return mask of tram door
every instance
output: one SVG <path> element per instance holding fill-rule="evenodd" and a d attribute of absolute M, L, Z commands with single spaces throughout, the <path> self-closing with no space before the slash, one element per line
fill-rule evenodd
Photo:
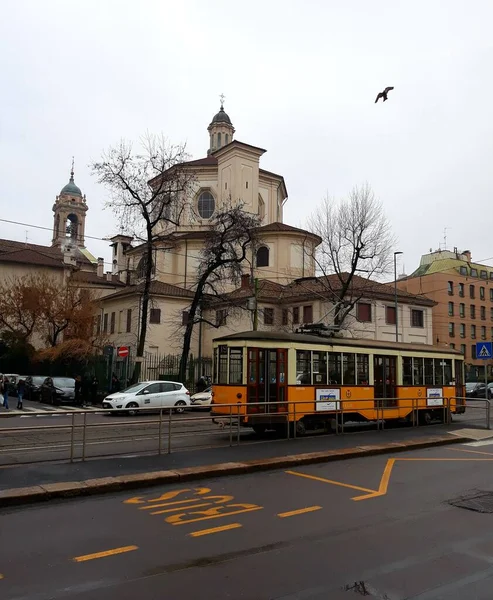
<path fill-rule="evenodd" d="M 396 356 L 390 356 L 374 355 L 374 395 L 375 399 L 385 399 L 380 406 L 387 407 L 397 406 L 396 394 L 397 390 L 396 385 Z"/>
<path fill-rule="evenodd" d="M 277 403 L 284 403 L 287 399 L 287 349 L 280 349 L 248 348 L 248 380 L 247 385 L 248 409 L 248 413 L 271 413 L 286 410 L 285 405 Z"/>

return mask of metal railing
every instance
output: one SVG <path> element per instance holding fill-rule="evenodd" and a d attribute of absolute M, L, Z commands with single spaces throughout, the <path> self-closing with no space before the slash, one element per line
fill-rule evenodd
<path fill-rule="evenodd" d="M 434 398 L 435 406 L 423 407 L 423 399 L 401 398 L 397 399 L 369 399 L 336 401 L 335 410 L 329 412 L 316 410 L 316 404 L 311 400 L 258 403 L 239 403 L 212 405 L 213 411 L 222 410 L 221 414 L 201 414 L 193 412 L 178 415 L 171 408 L 133 408 L 133 416 L 113 421 L 111 411 L 102 409 L 96 412 L 87 410 L 51 411 L 48 416 L 65 416 L 69 421 L 59 424 L 0 427 L 0 464 L 25 463 L 44 461 L 83 461 L 97 457 L 145 454 L 170 454 L 175 451 L 211 447 L 229 447 L 246 443 L 258 443 L 259 439 L 249 427 L 243 427 L 245 418 L 248 426 L 257 425 L 275 429 L 277 438 L 298 439 L 311 424 L 320 425 L 317 431 L 331 432 L 337 435 L 368 428 L 368 423 L 355 422 L 355 415 L 376 412 L 370 425 L 379 430 L 387 430 L 394 414 L 408 411 L 405 420 L 409 426 L 416 427 L 429 423 L 433 418 L 447 424 L 451 423 L 453 406 L 457 403 L 466 405 L 466 414 L 454 416 L 454 421 L 490 430 L 491 403 L 488 399 Z M 46 411 L 30 412 L 29 416 L 46 416 Z M 274 438 L 268 434 L 264 441 Z"/>

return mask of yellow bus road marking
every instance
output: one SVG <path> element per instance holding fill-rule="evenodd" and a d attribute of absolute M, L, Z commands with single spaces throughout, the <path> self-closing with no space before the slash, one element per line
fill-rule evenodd
<path fill-rule="evenodd" d="M 360 491 L 371 493 L 375 493 L 375 490 L 373 490 L 354 485 L 344 483 L 316 476 L 298 472 L 292 471 L 286 471 L 287 474 L 295 475 L 301 477 L 335 485 L 349 488 L 354 489 Z"/>
<path fill-rule="evenodd" d="M 198 537 L 203 536 L 220 532 L 243 527 L 240 523 L 235 523 L 231 524 L 208 529 L 196 531 L 188 534 L 189 536 L 194 537 Z"/>
<path fill-rule="evenodd" d="M 193 523 L 205 520 L 227 517 L 229 516 L 260 510 L 264 508 L 260 506 L 236 504 L 238 505 L 232 505 L 220 506 L 202 511 L 188 513 L 183 513 L 167 517 L 165 521 L 173 525 L 177 525 Z M 193 514 L 201 515 L 205 515 L 201 517 L 184 520 L 182 520 L 183 517 L 195 515 Z M 243 507 L 238 510 L 228 510 L 223 513 L 219 512 L 223 509 L 235 508 L 233 507 Z"/>
<path fill-rule="evenodd" d="M 493 459 L 493 453 L 486 452 L 482 451 L 470 450 L 459 448 L 448 448 L 448 450 L 450 450 L 468 453 L 478 454 L 491 456 Z"/>
<path fill-rule="evenodd" d="M 478 457 L 464 458 L 392 458 L 387 460 L 384 470 L 382 474 L 378 490 L 373 490 L 328 479 L 321 477 L 293 471 L 286 471 L 286 473 L 338 486 L 340 486 L 367 492 L 366 494 L 350 498 L 354 501 L 360 501 L 383 496 L 387 494 L 389 484 L 393 468 L 396 461 L 415 462 L 465 462 L 470 461 L 478 462 L 493 461 L 493 455 L 485 452 L 461 449 L 457 448 L 450 448 L 448 449 L 477 454 L 486 454 L 492 456 L 492 458 L 480 458 Z"/>
<path fill-rule="evenodd" d="M 174 508 L 170 508 L 162 510 L 154 511 L 149 514 L 153 515 L 158 515 L 173 512 L 179 511 L 183 511 L 185 507 L 182 506 Z M 206 503 L 196 504 L 191 506 L 187 506 L 186 509 L 189 510 L 210 506 L 212 505 L 212 504 L 208 502 Z M 144 507 L 147 508 L 155 508 L 153 507 Z"/>
<path fill-rule="evenodd" d="M 392 470 L 396 459 L 388 459 L 382 475 L 378 491 L 365 495 L 351 498 L 355 501 L 359 501 L 369 499 L 387 494 L 388 486 Z"/>
<path fill-rule="evenodd" d="M 295 510 L 282 513 L 278 513 L 277 516 L 280 518 L 284 518 L 298 515 L 316 511 L 322 509 L 322 507 L 320 506 L 310 506 L 312 507 L 308 507 L 301 509 Z"/>
<path fill-rule="evenodd" d="M 83 562 L 115 555 L 137 550 L 138 546 L 132 545 L 130 546 L 120 547 L 101 552 L 75 557 L 72 560 L 75 562 Z"/>

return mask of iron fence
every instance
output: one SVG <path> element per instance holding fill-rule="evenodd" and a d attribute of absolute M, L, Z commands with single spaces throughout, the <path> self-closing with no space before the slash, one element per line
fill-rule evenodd
<path fill-rule="evenodd" d="M 241 426 L 246 408 L 243 403 L 220 405 L 225 414 L 217 415 L 194 413 L 176 414 L 172 408 L 151 409 L 147 408 L 132 409 L 137 415 L 115 421 L 108 411 L 95 412 L 82 409 L 68 413 L 63 410 L 50 412 L 50 416 L 57 415 L 67 417 L 67 421 L 48 425 L 26 425 L 0 428 L 0 464 L 44 462 L 51 460 L 72 462 L 111 456 L 150 454 L 169 454 L 176 451 L 216 447 L 231 447 L 246 443 L 259 443 L 259 438 L 250 428 Z M 276 424 L 277 434 L 268 434 L 260 441 L 267 442 L 278 437 L 295 440 L 304 433 L 304 429 L 291 424 L 301 422 L 299 417 L 321 416 L 319 411 L 306 409 L 307 401 L 294 402 L 272 402 L 267 408 L 265 403 L 248 404 L 257 409 L 253 417 L 270 419 Z M 324 415 L 330 424 L 330 432 L 338 436 L 356 430 L 363 425 L 355 425 L 348 421 L 349 412 L 355 414 L 354 406 L 350 411 L 344 408 L 344 402 L 340 402 L 335 411 Z M 491 406 L 489 399 L 472 403 L 467 402 L 466 413 L 469 419 L 463 423 L 490 430 Z M 398 408 L 410 409 L 408 425 L 414 427 L 423 426 L 417 399 L 401 400 Z M 375 404 L 377 412 L 373 426 L 380 430 L 386 430 L 389 424 L 386 418 L 392 409 L 379 399 Z M 465 399 L 443 398 L 442 405 L 434 408 L 441 421 L 447 424 L 452 420 L 452 401 Z M 40 411 L 29 416 L 47 415 Z M 280 405 L 286 408 L 285 413 L 278 410 Z M 104 413 L 103 417 L 92 418 Z M 368 402 L 363 400 L 351 402 Z"/>

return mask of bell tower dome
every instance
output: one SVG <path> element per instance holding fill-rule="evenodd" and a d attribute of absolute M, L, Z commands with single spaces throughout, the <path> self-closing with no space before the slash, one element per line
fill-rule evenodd
<path fill-rule="evenodd" d="M 65 246 L 67 243 L 73 246 L 84 248 L 85 246 L 84 235 L 86 214 L 88 209 L 86 202 L 86 198 L 74 181 L 74 161 L 72 158 L 72 165 L 69 182 L 63 187 L 56 199 L 52 209 L 54 214 L 54 221 L 52 246 Z"/>
<path fill-rule="evenodd" d="M 229 116 L 224 110 L 224 102 L 225 96 L 221 93 L 220 100 L 221 98 L 220 110 L 213 118 L 208 128 L 210 139 L 210 144 L 208 152 L 208 155 L 233 141 L 235 130 Z"/>

